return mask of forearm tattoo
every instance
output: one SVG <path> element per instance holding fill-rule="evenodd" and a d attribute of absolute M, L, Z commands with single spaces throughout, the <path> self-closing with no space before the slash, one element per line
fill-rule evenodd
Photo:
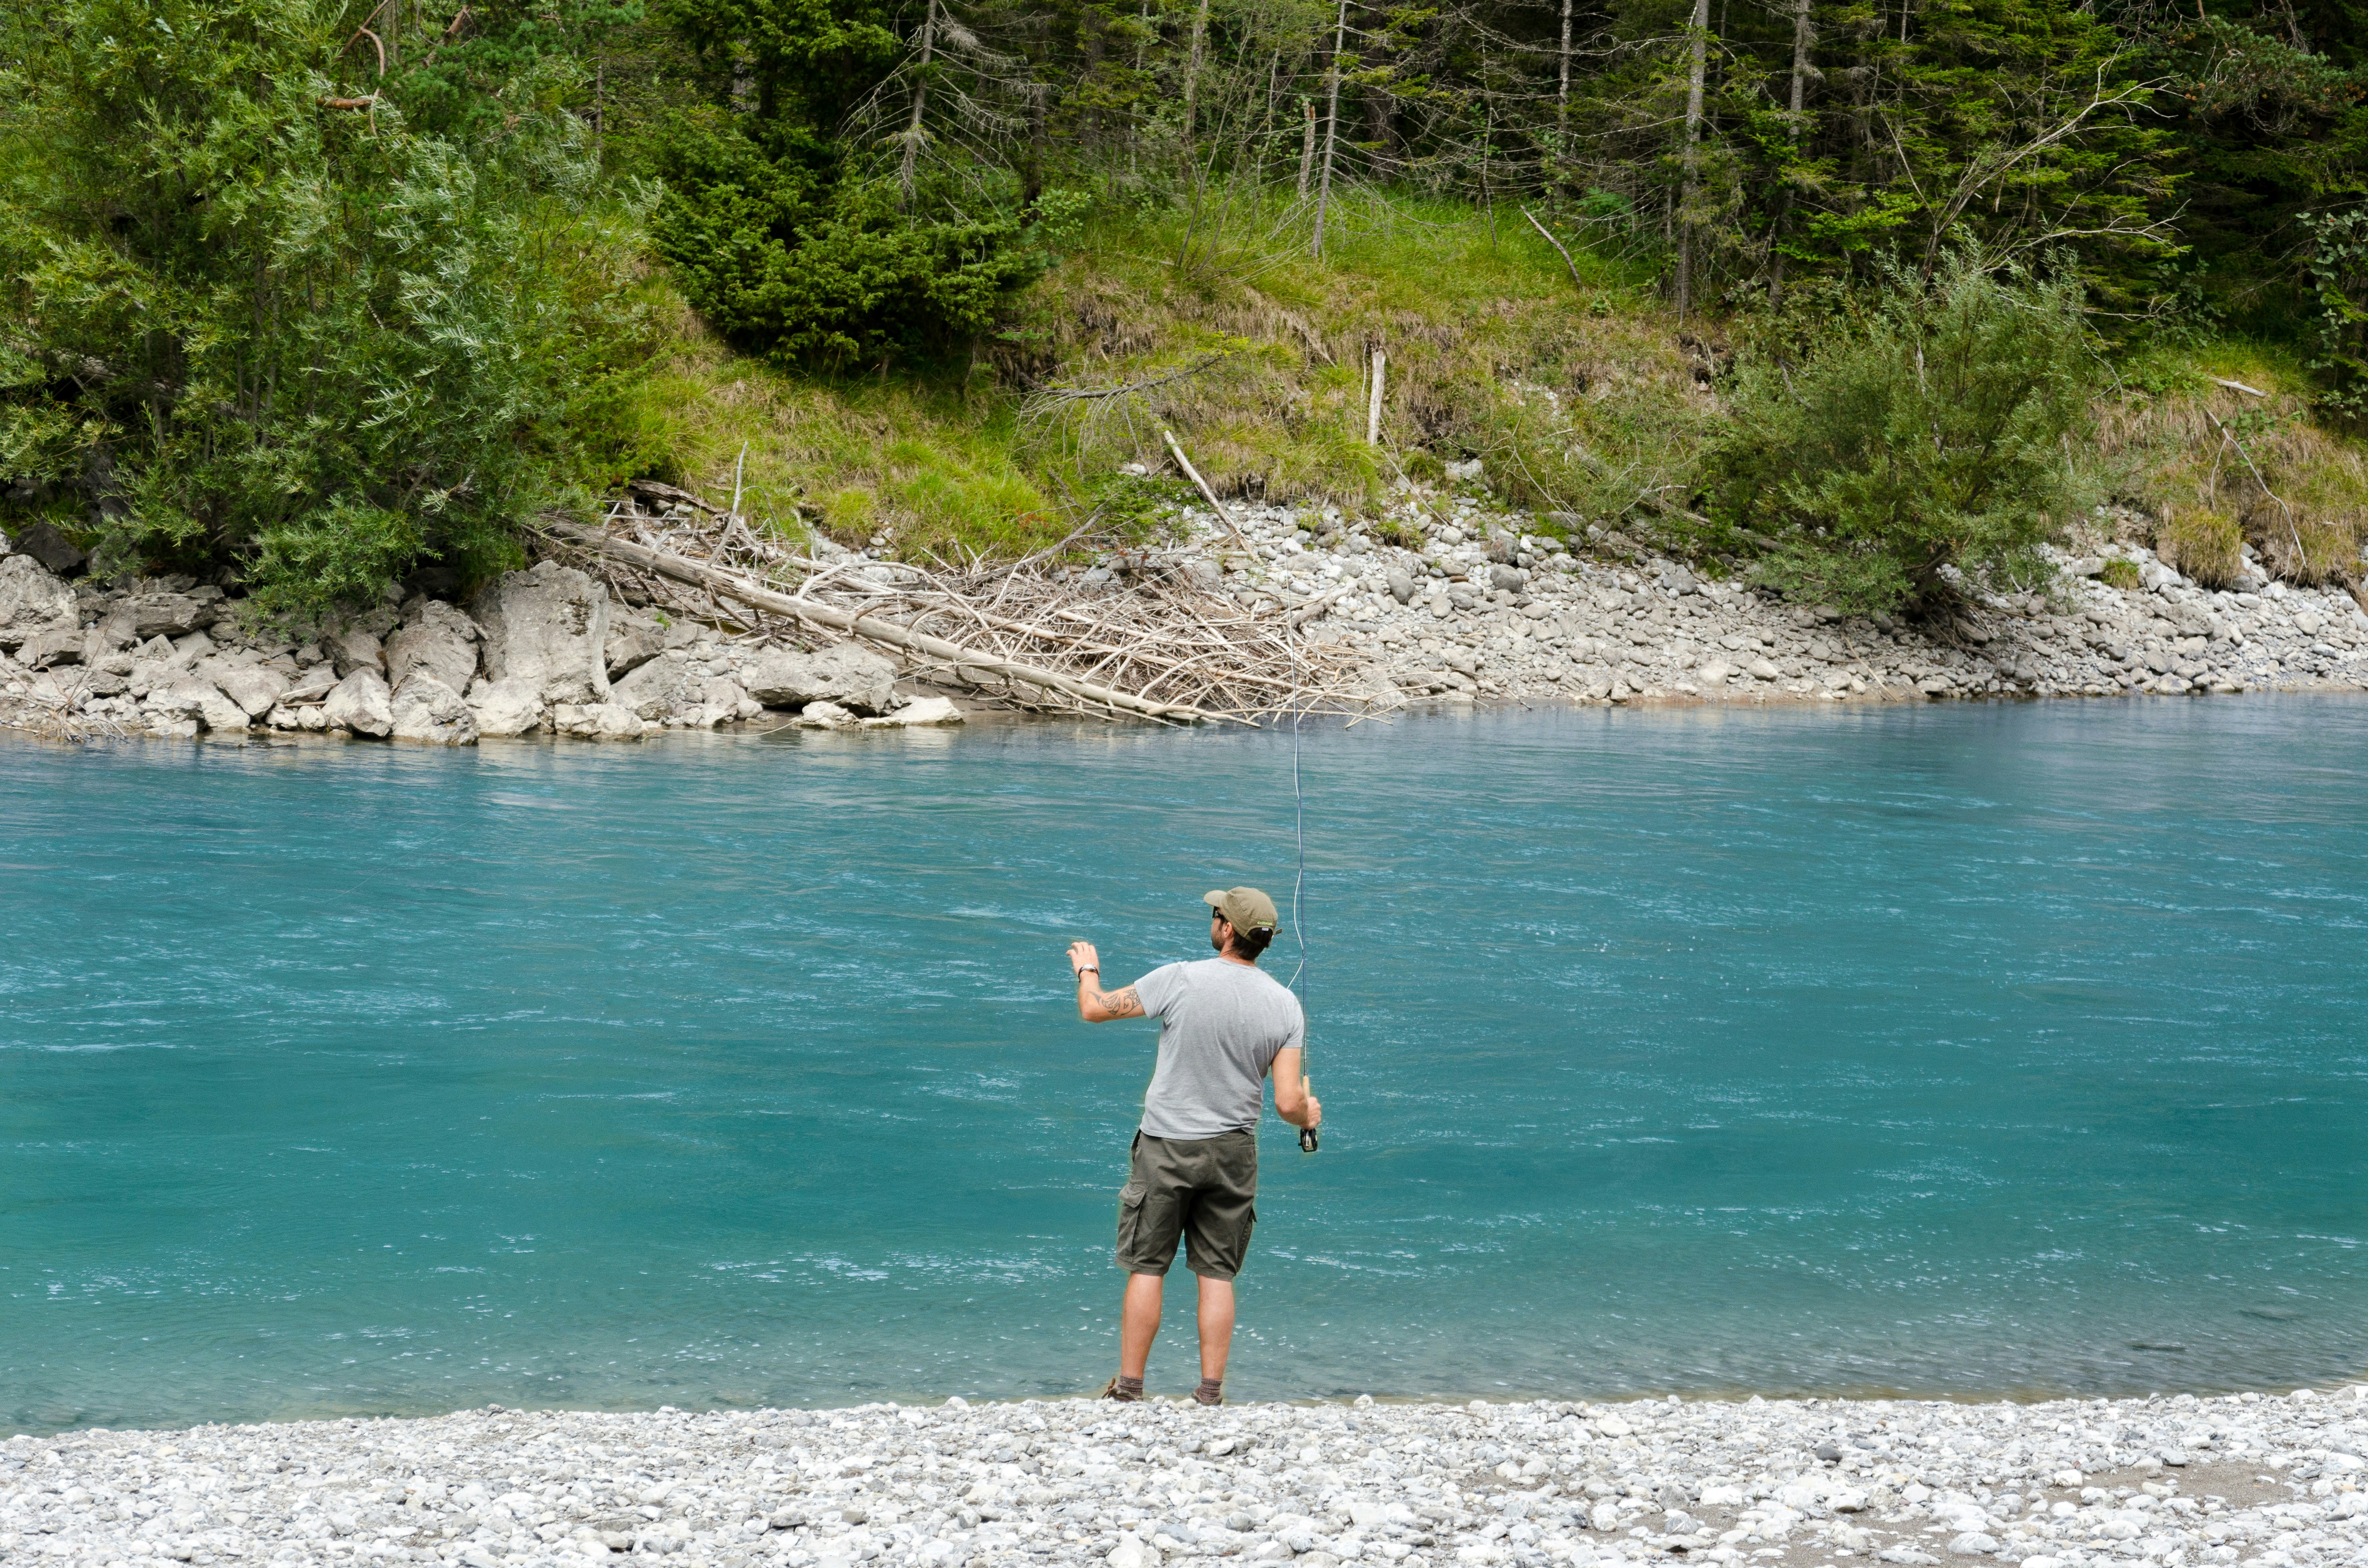
<path fill-rule="evenodd" d="M 1144 1008 L 1134 987 L 1129 986 L 1116 992 L 1104 994 L 1101 999 L 1102 1007 L 1112 1017 L 1144 1017 Z"/>

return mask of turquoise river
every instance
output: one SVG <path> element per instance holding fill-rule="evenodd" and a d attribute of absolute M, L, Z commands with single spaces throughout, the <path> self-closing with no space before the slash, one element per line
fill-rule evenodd
<path fill-rule="evenodd" d="M 0 744 L 0 1432 L 524 1405 L 680 1407 L 1057 1394 L 1097 1387 L 1114 1363 L 1113 1198 L 1154 1043 L 1150 1026 L 1077 1023 L 1062 949 L 1090 937 L 1117 981 L 1205 949 L 1204 889 L 1250 881 L 1287 896 L 1293 861 L 1291 736 L 1014 722 L 949 733 L 700 737 L 618 748 Z M 1687 1392 L 2134 1392 L 2324 1384 L 2368 1367 L 2368 703 L 2261 698 L 1745 712 L 1551 710 L 1309 727 L 1304 738 L 1312 1063 L 1328 1136 L 1311 1158 L 1269 1118 L 1235 1397 Z M 1190 1386 L 1189 1292 L 1174 1289 L 1153 1387 Z"/>

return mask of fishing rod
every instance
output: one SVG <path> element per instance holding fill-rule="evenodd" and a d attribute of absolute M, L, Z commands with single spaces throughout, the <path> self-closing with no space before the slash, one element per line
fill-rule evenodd
<path fill-rule="evenodd" d="M 1307 960 L 1307 943 L 1302 915 L 1304 872 L 1304 792 L 1301 781 L 1300 727 L 1304 712 L 1304 696 L 1293 714 L 1292 777 L 1294 794 L 1294 827 L 1296 859 L 1292 903 L 1294 934 L 1299 947 L 1299 960 L 1289 988 L 1298 993 Z M 1317 1153 L 1321 1143 L 1315 1127 L 1303 1127 L 1299 1132 L 1299 1145 L 1305 1155 Z M 1308 1051 L 1304 1028 L 1304 997 L 1303 994 L 1303 1096 L 1312 1094 L 1311 1077 L 1306 1071 Z M 1295 671 L 1297 657 L 1295 643 L 1288 642 Z"/>

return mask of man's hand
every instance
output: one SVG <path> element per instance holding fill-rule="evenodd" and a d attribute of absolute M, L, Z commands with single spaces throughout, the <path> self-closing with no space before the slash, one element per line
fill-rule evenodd
<path fill-rule="evenodd" d="M 1134 989 L 1130 986 L 1110 994 L 1101 990 L 1099 957 L 1092 944 L 1082 940 L 1072 943 L 1067 954 L 1078 983 L 1077 1003 L 1080 1018 L 1092 1023 L 1144 1016 L 1144 1010 Z"/>

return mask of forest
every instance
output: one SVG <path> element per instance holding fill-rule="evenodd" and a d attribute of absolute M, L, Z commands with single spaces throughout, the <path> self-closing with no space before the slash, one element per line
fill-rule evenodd
<path fill-rule="evenodd" d="M 1784 591 L 1867 608 L 1935 601 L 1971 574 L 2027 573 L 2033 549 L 2110 499 L 2149 517 L 2164 556 L 2205 584 L 2232 579 L 2247 551 L 2295 581 L 2357 581 L 2367 487 L 2354 435 L 2368 408 L 2368 130 L 2356 6 L 2046 0 L 11 0 L 0 38 L 0 530 L 55 529 L 106 570 L 219 573 L 287 606 L 370 597 L 429 563 L 474 576 L 516 562 L 537 517 L 589 516 L 627 479 L 685 483 L 771 524 L 889 551 L 990 551 L 1149 528 L 1182 491 L 1161 472 L 1172 431 L 1224 493 L 1365 510 L 1447 483 L 1449 464 L 1560 528 L 1615 529 Z"/>

